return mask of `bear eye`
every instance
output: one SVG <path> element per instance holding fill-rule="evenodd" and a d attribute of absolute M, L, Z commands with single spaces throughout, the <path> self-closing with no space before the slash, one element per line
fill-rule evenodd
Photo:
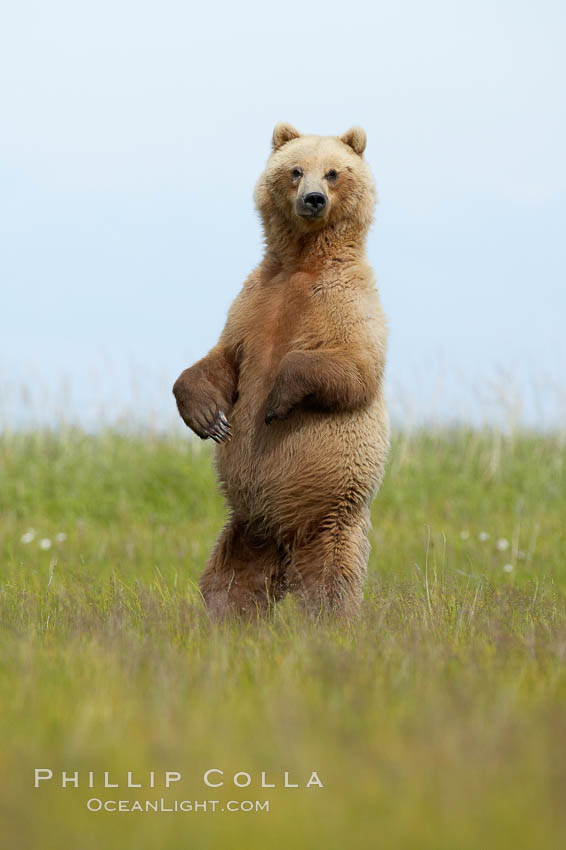
<path fill-rule="evenodd" d="M 298 167 L 294 167 L 291 172 L 291 175 L 294 180 L 298 180 L 302 177 L 303 173 L 302 169 Z"/>
<path fill-rule="evenodd" d="M 327 182 L 332 184 L 337 182 L 338 174 L 335 169 L 331 169 L 326 173 L 325 178 Z"/>

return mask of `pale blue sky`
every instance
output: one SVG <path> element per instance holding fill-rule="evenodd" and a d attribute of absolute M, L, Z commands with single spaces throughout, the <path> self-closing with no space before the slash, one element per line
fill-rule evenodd
<path fill-rule="evenodd" d="M 393 410 L 413 417 L 490 416 L 498 393 L 515 398 L 535 383 L 544 418 L 560 396 L 566 358 L 566 226 L 565 6 L 557 0 L 404 1 L 357 4 L 318 2 L 189 4 L 185 2 L 21 2 L 5 5 L 0 26 L 0 342 L 3 422 L 21 417 L 21 387 L 26 385 L 28 410 L 49 420 L 57 397 L 67 418 L 113 418 L 131 404 L 159 425 L 175 413 L 169 387 L 180 370 L 211 347 L 220 331 L 228 305 L 261 255 L 260 227 L 252 203 L 253 186 L 267 156 L 273 124 L 288 119 L 303 131 L 336 134 L 358 123 L 368 130 L 367 158 L 376 177 L 381 202 L 368 246 L 390 323 L 389 390 Z"/>

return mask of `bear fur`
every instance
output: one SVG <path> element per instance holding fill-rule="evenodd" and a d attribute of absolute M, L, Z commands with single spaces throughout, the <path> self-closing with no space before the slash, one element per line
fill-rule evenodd
<path fill-rule="evenodd" d="M 370 506 L 382 479 L 388 451 L 388 420 L 383 394 L 387 326 L 365 250 L 366 235 L 373 219 L 376 197 L 373 179 L 363 157 L 366 141 L 364 130 L 355 127 L 339 137 L 303 136 L 290 124 L 278 124 L 273 132 L 273 151 L 256 186 L 255 200 L 263 225 L 266 247 L 262 263 L 251 273 L 233 304 L 218 343 L 205 357 L 181 374 L 173 388 L 181 418 L 198 436 L 216 440 L 216 470 L 231 513 L 201 577 L 200 586 L 210 614 L 215 619 L 261 615 L 291 591 L 311 614 L 331 613 L 347 620 L 356 615 L 361 601 L 369 552 L 368 534 Z"/>

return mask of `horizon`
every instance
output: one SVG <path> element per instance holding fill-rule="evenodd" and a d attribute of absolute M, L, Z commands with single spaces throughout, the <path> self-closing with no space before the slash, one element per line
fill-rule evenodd
<path fill-rule="evenodd" d="M 61 404 L 68 419 L 92 427 L 101 409 L 116 419 L 130 398 L 138 419 L 167 422 L 175 411 L 170 389 L 179 372 L 207 352 L 220 333 L 229 304 L 261 256 L 262 236 L 252 200 L 253 188 L 267 158 L 274 124 L 290 120 L 300 131 L 335 135 L 358 123 L 368 132 L 366 158 L 375 174 L 380 202 L 367 245 L 389 324 L 388 394 L 394 417 L 415 421 L 500 421 L 497 396 L 502 388 L 524 421 L 544 428 L 564 422 L 565 315 L 566 133 L 562 86 L 566 65 L 560 39 L 566 11 L 551 0 L 536 7 L 484 0 L 463 11 L 441 1 L 422 9 L 415 0 L 404 0 L 394 8 L 375 7 L 362 33 L 354 16 L 336 27 L 338 4 L 288 5 L 280 26 L 266 33 L 260 3 L 225 9 L 219 24 L 215 8 L 199 10 L 199 28 L 183 4 L 167 1 L 158 14 L 129 2 L 113 7 L 105 0 L 94 10 L 77 9 L 69 2 L 23 4 L 8 10 L 0 61 L 3 102 L 0 139 L 0 272 L 3 292 L 0 331 L 2 421 L 18 427 L 30 420 L 54 424 Z M 272 62 L 297 42 L 324 45 L 324 75 L 306 86 L 302 61 Z M 233 40 L 244 11 L 249 26 Z"/>

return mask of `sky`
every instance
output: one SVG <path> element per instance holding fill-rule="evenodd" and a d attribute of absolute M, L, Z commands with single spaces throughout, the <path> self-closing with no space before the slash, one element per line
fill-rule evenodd
<path fill-rule="evenodd" d="M 177 420 L 170 387 L 179 372 L 210 349 L 222 328 L 228 306 L 262 253 L 262 236 L 251 194 L 268 155 L 274 123 L 288 120 L 304 132 L 337 135 L 356 123 L 368 131 L 367 158 L 378 185 L 379 207 L 367 246 L 389 322 L 388 397 L 393 416 L 402 423 L 460 419 L 475 421 L 522 417 L 536 425 L 555 422 L 566 414 L 564 367 L 566 360 L 566 216 L 565 5 L 557 0 L 518 0 L 343 2 L 230 3 L 144 2 L 31 2 L 21 0 L 3 7 L 0 40 L 0 425 L 74 420 L 90 426 L 120 419 L 164 426 Z"/>

